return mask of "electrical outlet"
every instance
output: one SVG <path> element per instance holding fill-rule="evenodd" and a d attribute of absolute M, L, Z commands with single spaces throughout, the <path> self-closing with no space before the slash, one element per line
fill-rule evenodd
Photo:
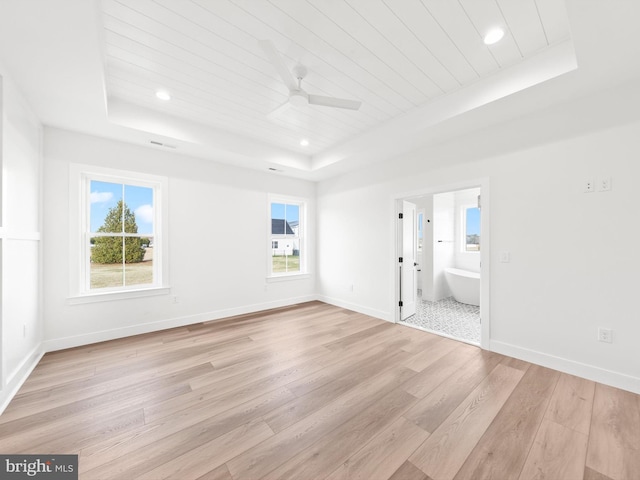
<path fill-rule="evenodd" d="M 599 179 L 598 184 L 598 191 L 602 192 L 611 190 L 611 177 L 603 177 Z"/>
<path fill-rule="evenodd" d="M 173 296 L 173 303 L 176 304 L 180 303 L 180 300 L 178 296 Z"/>
<path fill-rule="evenodd" d="M 600 327 L 598 330 L 598 338 L 599 342 L 612 343 L 612 330 L 607 328 Z"/>
<path fill-rule="evenodd" d="M 595 191 L 595 183 L 593 179 L 588 179 L 584 181 L 583 188 L 584 193 L 590 193 Z"/>

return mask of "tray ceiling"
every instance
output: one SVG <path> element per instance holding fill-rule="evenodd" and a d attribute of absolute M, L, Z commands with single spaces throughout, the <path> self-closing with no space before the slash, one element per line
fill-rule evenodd
<path fill-rule="evenodd" d="M 103 0 L 101 4 L 107 101 L 112 121 L 162 136 L 194 143 L 226 135 L 235 137 L 230 146 L 252 142 L 293 154 L 289 165 L 308 170 L 327 163 L 327 153 L 365 134 L 389 126 L 413 113 L 423 111 L 436 101 L 455 94 L 538 56 L 571 38 L 564 2 L 552 0 L 137 0 L 133 1 Z M 290 71 L 302 64 L 309 70 L 302 84 L 308 93 L 358 100 L 363 104 L 358 111 L 311 105 L 274 111 L 288 100 L 289 91 L 261 47 L 260 40 L 271 40 Z M 502 27 L 507 34 L 496 45 L 484 45 L 482 38 L 493 27 Z M 160 101 L 155 94 L 159 89 L 171 94 L 171 101 Z M 497 99 L 502 94 L 492 94 L 488 101 Z M 518 89 L 505 88 L 505 95 Z M 309 141 L 307 147 L 300 144 L 302 139 Z M 467 102 L 472 109 L 478 102 Z"/>

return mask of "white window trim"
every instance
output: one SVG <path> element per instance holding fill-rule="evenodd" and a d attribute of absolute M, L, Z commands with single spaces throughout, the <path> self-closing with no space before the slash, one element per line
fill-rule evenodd
<path fill-rule="evenodd" d="M 170 294 L 168 260 L 168 210 L 167 205 L 168 179 L 164 177 L 135 172 L 81 164 L 71 164 L 69 182 L 69 269 L 70 275 L 68 304 L 77 304 L 142 297 L 153 295 Z M 89 256 L 88 226 L 90 209 L 85 205 L 89 197 L 91 180 L 150 187 L 154 189 L 154 246 L 160 254 L 154 257 L 154 284 L 109 289 L 89 290 L 88 285 L 89 265 L 86 260 Z"/>
<path fill-rule="evenodd" d="M 267 200 L 267 236 L 268 240 L 265 246 L 270 246 L 273 238 L 271 228 L 271 207 L 272 203 L 281 203 L 299 206 L 299 218 L 298 237 L 300 244 L 300 270 L 296 272 L 272 273 L 272 267 L 271 248 L 267 248 L 267 282 L 309 278 L 310 275 L 307 269 L 307 259 L 308 255 L 306 238 L 307 226 L 307 216 L 308 200 L 304 198 L 271 194 L 269 194 Z"/>

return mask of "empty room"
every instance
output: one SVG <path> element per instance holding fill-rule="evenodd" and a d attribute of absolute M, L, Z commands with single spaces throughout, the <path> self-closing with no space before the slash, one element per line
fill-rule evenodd
<path fill-rule="evenodd" d="M 640 1 L 621 0 L 0 0 L 0 478 L 239 480 L 269 479 L 478 480 L 636 480 L 640 471 L 640 318 L 634 298 L 638 293 L 640 221 L 635 201 L 640 173 Z"/>

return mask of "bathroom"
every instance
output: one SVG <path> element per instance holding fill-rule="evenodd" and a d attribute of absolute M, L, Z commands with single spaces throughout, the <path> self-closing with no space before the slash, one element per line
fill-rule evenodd
<path fill-rule="evenodd" d="M 481 191 L 479 187 L 426 195 L 409 199 L 416 206 L 416 284 L 417 290 L 416 313 L 403 320 L 405 324 L 479 346 L 481 333 L 480 316 L 480 247 Z"/>

